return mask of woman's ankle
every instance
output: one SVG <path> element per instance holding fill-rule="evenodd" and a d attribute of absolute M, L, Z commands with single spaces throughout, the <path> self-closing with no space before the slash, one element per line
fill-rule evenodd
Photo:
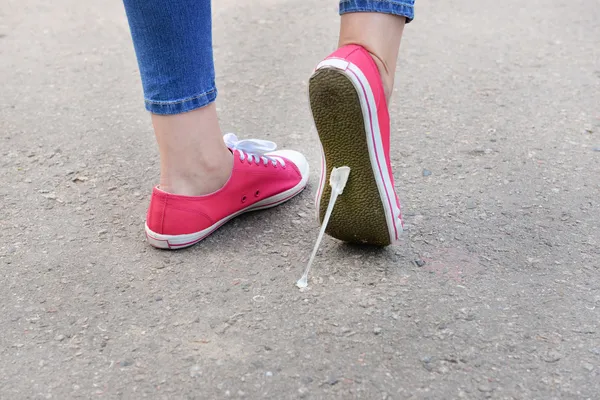
<path fill-rule="evenodd" d="M 228 180 L 233 167 L 233 158 L 232 154 L 224 143 L 218 120 L 215 103 L 189 112 L 167 116 L 159 115 L 152 115 L 152 119 L 160 154 L 161 164 L 161 171 L 160 188 L 169 193 L 192 196 L 199 196 L 212 193 L 221 188 Z"/>
<path fill-rule="evenodd" d="M 389 100 L 393 91 L 395 71 L 396 67 L 400 43 L 406 21 L 405 17 L 395 15 L 372 12 L 357 12 L 342 15 L 341 22 L 339 42 L 339 47 L 351 44 L 359 45 L 366 49 L 372 56 L 379 70 L 384 88 L 385 94 L 389 105 Z"/>
<path fill-rule="evenodd" d="M 369 52 L 374 61 L 378 68 L 381 78 L 384 91 L 386 98 L 386 103 L 389 107 L 391 96 L 393 91 L 395 75 L 395 71 L 390 71 L 389 68 L 382 59 L 373 53 Z"/>
<path fill-rule="evenodd" d="M 164 191 L 173 194 L 189 196 L 201 196 L 210 194 L 215 192 L 222 188 L 227 182 L 231 175 L 233 167 L 233 155 L 228 150 L 228 154 L 222 156 L 217 163 L 204 164 L 200 162 L 195 165 L 165 165 L 161 167 L 161 175 L 159 188 Z"/>

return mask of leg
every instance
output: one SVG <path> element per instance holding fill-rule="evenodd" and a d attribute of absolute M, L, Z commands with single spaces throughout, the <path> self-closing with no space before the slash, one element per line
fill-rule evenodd
<path fill-rule="evenodd" d="M 159 150 L 161 162 L 160 175 L 160 188 L 166 192 L 190 196 L 199 196 L 214 192 L 223 186 L 230 176 L 233 165 L 232 155 L 224 144 L 217 117 L 216 106 L 212 103 L 204 107 L 178 115 L 151 115 Z"/>
<path fill-rule="evenodd" d="M 388 103 L 393 89 L 395 72 L 401 38 L 403 33 L 406 18 L 403 16 L 372 12 L 350 12 L 342 15 L 341 20 L 339 43 L 339 47 L 354 44 L 359 45 L 366 49 L 371 55 L 379 68 L 385 91 Z"/>
<path fill-rule="evenodd" d="M 152 113 L 152 120 L 159 149 L 161 164 L 160 188 L 167 192 L 192 196 L 197 196 L 213 192 L 223 186 L 231 174 L 233 159 L 223 141 L 215 107 L 213 103 L 216 97 L 215 77 L 212 51 L 211 10 L 210 0 L 180 0 L 176 1 L 144 0 L 124 0 L 140 70 L 144 91 L 146 108 Z"/>
<path fill-rule="evenodd" d="M 233 134 L 222 136 L 214 103 L 216 95 L 214 67 L 212 49 L 210 0 L 124 0 L 142 80 L 147 109 L 152 113 L 152 119 L 161 158 L 160 185 L 153 190 L 145 226 L 147 240 L 155 247 L 170 249 L 184 248 L 200 241 L 231 219 L 242 213 L 277 206 L 303 191 L 308 179 L 308 164 L 302 154 L 289 150 L 275 151 L 276 145 L 269 141 L 239 140 Z"/>

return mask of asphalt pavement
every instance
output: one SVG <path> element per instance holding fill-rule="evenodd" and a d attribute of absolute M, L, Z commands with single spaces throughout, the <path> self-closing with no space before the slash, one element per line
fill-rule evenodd
<path fill-rule="evenodd" d="M 392 105 L 392 161 L 408 229 L 399 245 L 382 249 L 349 246 L 326 237 L 314 265 L 309 290 L 295 288 L 319 231 L 313 206 L 320 152 L 307 105 L 307 79 L 317 62 L 335 48 L 339 21 L 336 1 L 218 0 L 214 2 L 214 35 L 220 117 L 224 130 L 245 137 L 262 137 L 305 152 L 314 173 L 306 192 L 277 209 L 241 216 L 193 248 L 175 252 L 158 251 L 146 245 L 143 228 L 150 190 L 158 181 L 158 156 L 149 118 L 143 107 L 141 83 L 121 2 L 2 0 L 0 12 L 0 399 L 218 399 L 222 398 L 319 399 L 600 399 L 600 5 L 591 0 L 461 1 L 417 0 L 417 19 L 405 29 Z"/>

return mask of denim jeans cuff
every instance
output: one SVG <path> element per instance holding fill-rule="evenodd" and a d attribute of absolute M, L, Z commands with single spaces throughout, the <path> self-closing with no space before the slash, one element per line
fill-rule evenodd
<path fill-rule="evenodd" d="M 154 114 L 165 115 L 177 114 L 186 112 L 206 106 L 215 101 L 217 96 L 217 89 L 215 88 L 206 92 L 184 99 L 173 101 L 158 101 L 145 99 L 145 106 L 147 110 Z"/>
<path fill-rule="evenodd" d="M 341 0 L 340 2 L 339 11 L 340 15 L 347 13 L 358 12 L 374 12 L 390 14 L 406 17 L 406 22 L 409 23 L 414 19 L 414 0 Z"/>

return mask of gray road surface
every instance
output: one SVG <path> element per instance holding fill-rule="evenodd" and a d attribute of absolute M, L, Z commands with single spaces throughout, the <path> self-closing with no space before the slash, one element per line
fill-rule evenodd
<path fill-rule="evenodd" d="M 2 0 L 0 12 L 0 399 L 140 398 L 401 399 L 599 399 L 600 390 L 600 5 L 592 0 L 467 0 L 463 1 L 417 0 L 418 19 L 406 29 L 393 104 L 393 161 L 409 229 L 400 245 L 382 250 L 349 246 L 327 238 L 315 264 L 310 290 L 301 293 L 293 285 L 302 272 L 318 230 L 313 208 L 317 174 L 304 194 L 278 209 L 240 217 L 194 248 L 178 252 L 155 251 L 144 242 L 143 226 L 149 193 L 158 176 L 158 157 L 147 113 L 143 110 L 139 77 L 121 2 Z M 318 171 L 318 147 L 307 107 L 306 80 L 315 64 L 335 47 L 338 24 L 335 0 L 214 1 L 220 115 L 225 131 L 272 139 L 283 147 L 301 148 Z"/>

